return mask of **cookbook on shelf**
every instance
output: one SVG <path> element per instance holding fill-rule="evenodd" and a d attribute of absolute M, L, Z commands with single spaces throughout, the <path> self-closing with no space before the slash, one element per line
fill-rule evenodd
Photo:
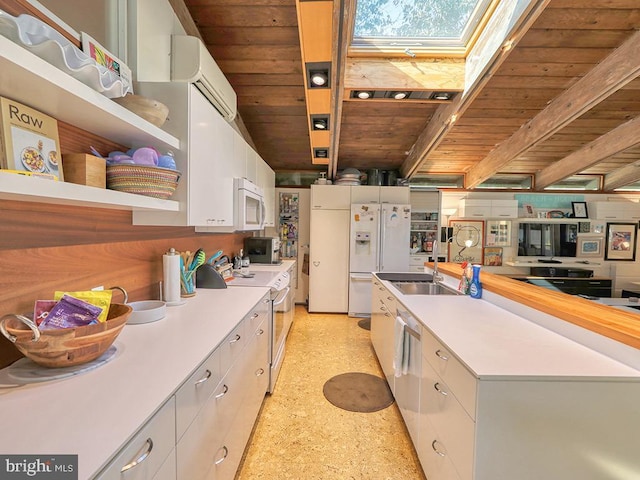
<path fill-rule="evenodd" d="M 59 145 L 58 124 L 56 119 L 25 105 L 4 97 L 0 97 L 0 168 L 38 174 L 52 175 L 58 179 L 63 181 L 63 172 Z"/>

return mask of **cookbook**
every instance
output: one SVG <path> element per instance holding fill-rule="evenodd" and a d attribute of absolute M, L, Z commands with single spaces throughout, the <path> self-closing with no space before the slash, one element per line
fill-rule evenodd
<path fill-rule="evenodd" d="M 58 129 L 58 124 L 56 119 L 23 104 L 7 98 L 0 97 L 0 158 L 0 168 L 12 170 L 23 173 L 52 176 L 59 180 L 63 180 Z"/>

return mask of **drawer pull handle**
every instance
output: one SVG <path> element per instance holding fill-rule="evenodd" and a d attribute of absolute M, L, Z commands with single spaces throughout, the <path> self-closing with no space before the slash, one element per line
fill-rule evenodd
<path fill-rule="evenodd" d="M 258 377 L 264 374 L 265 372 L 266 371 L 262 368 L 259 368 L 255 373 L 256 377 Z"/>
<path fill-rule="evenodd" d="M 264 334 L 264 330 L 263 329 L 260 329 L 256 332 L 256 336 L 260 336 Z"/>
<path fill-rule="evenodd" d="M 271 299 L 269 298 L 265 298 L 267 299 L 263 300 L 263 304 L 264 303 L 266 304 L 271 302 Z"/>
<path fill-rule="evenodd" d="M 216 399 L 219 399 L 223 397 L 227 393 L 229 389 L 227 385 L 225 383 L 223 386 L 223 391 L 215 396 Z"/>
<path fill-rule="evenodd" d="M 386 312 L 385 315 L 387 317 L 391 317 L 392 315 L 388 312 Z"/>
<path fill-rule="evenodd" d="M 227 457 L 229 452 L 227 447 L 223 445 L 222 449 L 224 453 L 223 454 L 222 458 L 219 459 L 214 461 L 215 465 L 220 465 Z"/>
<path fill-rule="evenodd" d="M 252 319 L 254 319 L 258 317 L 259 315 L 259 313 L 254 313 L 251 318 Z"/>
<path fill-rule="evenodd" d="M 236 334 L 236 335 L 233 339 L 229 341 L 230 344 L 237 343 L 241 338 L 242 337 L 238 334 Z"/>
<path fill-rule="evenodd" d="M 198 386 L 206 382 L 212 376 L 212 372 L 208 369 L 207 369 L 204 376 L 202 378 L 195 382 L 195 385 Z"/>
<path fill-rule="evenodd" d="M 448 396 L 448 392 L 441 388 L 439 382 L 436 382 L 434 385 L 434 389 L 439 393 L 444 396 Z"/>
<path fill-rule="evenodd" d="M 134 455 L 135 459 L 131 461 L 122 467 L 121 473 L 125 472 L 134 467 L 135 467 L 141 463 L 148 457 L 151 452 L 153 448 L 153 442 L 151 438 L 148 438 L 145 443 L 139 451 Z"/>
<path fill-rule="evenodd" d="M 387 310 L 385 306 L 383 304 L 381 307 L 380 305 L 380 309 L 381 311 L 385 311 Z"/>
<path fill-rule="evenodd" d="M 389 296 L 386 298 L 390 301 L 396 300 L 395 299 L 395 298 L 391 296 Z"/>
<path fill-rule="evenodd" d="M 436 454 L 442 457 L 445 457 L 446 455 L 443 451 L 439 450 L 436 445 L 438 443 L 437 440 L 434 440 L 431 445 Z"/>
<path fill-rule="evenodd" d="M 381 291 L 384 291 L 386 289 L 383 287 L 379 287 L 380 292 Z"/>
<path fill-rule="evenodd" d="M 444 354 L 442 351 L 443 350 L 437 349 L 435 353 L 439 358 L 443 360 L 448 361 L 449 357 L 449 356 Z"/>

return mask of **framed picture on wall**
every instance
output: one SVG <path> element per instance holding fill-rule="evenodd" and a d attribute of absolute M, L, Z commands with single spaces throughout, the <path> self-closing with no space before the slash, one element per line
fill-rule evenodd
<path fill-rule="evenodd" d="M 570 202 L 572 203 L 572 207 L 573 217 L 576 218 L 588 218 L 587 203 L 585 202 Z"/>
<path fill-rule="evenodd" d="M 471 263 L 482 264 L 484 260 L 483 252 L 484 230 L 484 221 L 470 220 L 450 220 L 449 225 L 452 229 L 452 238 L 449 244 L 449 262 L 460 263 L 467 262 Z"/>
<path fill-rule="evenodd" d="M 511 242 L 511 220 L 487 220 L 486 225 L 486 233 L 485 246 L 510 246 Z"/>
<path fill-rule="evenodd" d="M 500 247 L 486 247 L 484 250 L 484 266 L 502 266 L 503 249 Z"/>
<path fill-rule="evenodd" d="M 604 260 L 629 261 L 635 261 L 638 223 L 621 223 L 613 222 L 606 224 L 605 249 Z"/>
<path fill-rule="evenodd" d="M 577 254 L 578 257 L 602 257 L 603 253 L 602 248 L 603 239 L 599 237 L 578 237 Z"/>

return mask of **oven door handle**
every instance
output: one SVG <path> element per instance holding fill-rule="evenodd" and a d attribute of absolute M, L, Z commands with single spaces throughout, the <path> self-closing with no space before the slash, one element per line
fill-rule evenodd
<path fill-rule="evenodd" d="M 273 304 L 274 307 L 279 305 L 283 303 L 288 295 L 290 291 L 290 287 L 288 285 L 285 289 L 278 293 L 278 296 L 274 299 Z"/>

